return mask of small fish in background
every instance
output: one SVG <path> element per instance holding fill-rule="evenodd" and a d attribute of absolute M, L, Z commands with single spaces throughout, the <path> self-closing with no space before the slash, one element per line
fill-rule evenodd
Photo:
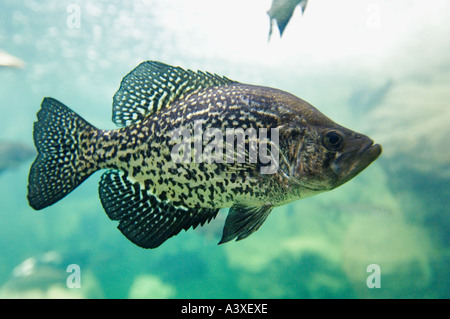
<path fill-rule="evenodd" d="M 49 251 L 44 253 L 31 256 L 24 260 L 13 269 L 9 277 L 6 281 L 0 288 L 0 299 L 70 299 L 93 298 L 99 298 L 103 297 L 100 285 L 89 269 L 83 269 L 83 274 L 80 273 L 80 285 L 79 289 L 70 289 L 68 285 L 68 280 L 72 273 L 68 267 L 72 263 L 60 253 L 56 251 Z"/>
<path fill-rule="evenodd" d="M 19 58 L 12 55 L 6 52 L 7 51 L 0 50 L 0 67 L 7 67 L 18 68 L 22 68 L 25 66 L 25 62 Z"/>
<path fill-rule="evenodd" d="M 36 151 L 30 147 L 24 144 L 18 143 L 0 141 L 0 173 L 7 169 L 16 167 L 25 161 L 31 158 L 36 155 Z"/>
<path fill-rule="evenodd" d="M 51 287 L 59 287 L 64 286 L 67 275 L 61 263 L 62 262 L 62 258 L 60 254 L 54 251 L 50 251 L 41 255 L 29 257 L 14 268 L 9 279 L 0 289 L 0 296 L 3 298 L 41 298 L 45 296 L 45 293 L 51 289 Z"/>
<path fill-rule="evenodd" d="M 381 147 L 366 136 L 336 124 L 307 102 L 286 92 L 277 89 L 240 83 L 215 74 L 191 71 L 154 61 L 142 62 L 124 78 L 113 99 L 113 122 L 121 128 L 110 130 L 97 129 L 63 104 L 52 98 L 44 98 L 34 126 L 34 139 L 38 154 L 30 169 L 28 189 L 28 200 L 31 207 L 40 210 L 55 203 L 67 195 L 97 170 L 108 169 L 101 177 L 99 188 L 100 201 L 110 219 L 119 221 L 118 229 L 131 241 L 142 248 L 155 248 L 184 229 L 195 228 L 214 219 L 221 208 L 230 207 L 219 244 L 246 238 L 259 229 L 274 207 L 336 188 L 353 178 L 374 161 L 381 153 Z M 179 141 L 183 134 L 187 136 L 181 156 L 174 158 L 174 148 L 180 146 Z M 237 133 L 230 142 L 224 131 L 242 129 L 241 143 Z M 270 134 L 251 137 L 248 129 L 264 130 Z M 242 154 L 244 161 L 236 160 Z M 229 156 L 229 144 L 233 153 Z M 212 147 L 211 136 L 216 144 Z"/>
<path fill-rule="evenodd" d="M 293 14 L 296 7 L 300 6 L 302 10 L 302 13 L 304 13 L 307 5 L 308 0 L 273 0 L 271 7 L 267 12 L 269 16 L 270 20 L 269 41 L 272 34 L 273 20 L 275 20 L 277 24 L 280 33 L 280 37 L 282 37 L 283 33 Z"/>

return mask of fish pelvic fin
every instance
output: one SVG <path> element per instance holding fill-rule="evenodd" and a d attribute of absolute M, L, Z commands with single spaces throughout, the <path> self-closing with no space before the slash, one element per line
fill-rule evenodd
<path fill-rule="evenodd" d="M 236 238 L 236 242 L 246 238 L 259 229 L 267 218 L 274 206 L 268 205 L 257 207 L 252 207 L 236 204 L 231 207 L 225 222 L 222 238 L 218 244 L 223 244 Z"/>
<path fill-rule="evenodd" d="M 29 175 L 28 192 L 27 196 L 30 206 L 37 210 L 42 209 L 55 203 L 67 195 L 98 169 L 92 159 L 93 148 L 92 141 L 96 133 L 97 129 L 63 104 L 52 98 L 44 98 L 37 116 L 38 120 L 34 125 L 33 137 L 38 154 L 31 167 Z"/>

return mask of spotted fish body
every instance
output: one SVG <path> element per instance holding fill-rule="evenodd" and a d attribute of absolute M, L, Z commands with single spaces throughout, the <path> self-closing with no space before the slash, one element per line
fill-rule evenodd
<path fill-rule="evenodd" d="M 42 209 L 60 200 L 97 170 L 108 169 L 101 177 L 99 193 L 102 204 L 109 218 L 120 221 L 118 227 L 129 240 L 144 248 L 155 248 L 184 229 L 194 228 L 212 220 L 221 208 L 230 208 L 220 243 L 246 238 L 263 224 L 273 207 L 335 188 L 359 173 L 380 154 L 381 148 L 364 135 L 346 129 L 336 124 L 306 102 L 288 93 L 270 88 L 243 84 L 212 74 L 187 70 L 151 61 L 141 64 L 123 79 L 113 103 L 113 120 L 120 128 L 113 130 L 101 130 L 94 127 L 61 103 L 51 98 L 44 98 L 34 128 L 34 137 L 38 155 L 30 170 L 28 193 L 29 204 L 36 209 Z M 214 147 L 216 162 L 202 156 L 211 145 L 212 137 L 204 132 L 225 132 L 231 128 L 265 130 L 271 132 L 264 138 L 257 136 L 255 146 L 265 142 L 270 155 L 277 153 L 277 170 L 269 174 L 260 173 L 268 164 L 259 159 L 250 162 L 252 140 L 249 135 L 242 136 L 245 146 L 241 151 L 246 161 L 235 161 L 239 154 L 237 149 L 232 161 L 227 161 L 226 155 Z M 173 149 L 181 140 L 174 138 L 174 133 L 183 131 L 193 133 L 182 154 L 192 160 L 178 161 L 173 158 Z M 220 147 L 235 146 L 234 142 L 223 139 Z"/>

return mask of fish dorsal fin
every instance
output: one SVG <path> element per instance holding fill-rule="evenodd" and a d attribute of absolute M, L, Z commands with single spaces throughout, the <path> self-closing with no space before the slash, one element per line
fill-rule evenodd
<path fill-rule="evenodd" d="M 273 206 L 269 205 L 257 207 L 252 207 L 236 204 L 231 207 L 225 222 L 222 238 L 219 244 L 225 243 L 236 238 L 237 241 L 247 238 L 249 236 L 260 228 L 272 210 Z"/>
<path fill-rule="evenodd" d="M 115 124 L 122 127 L 139 122 L 149 114 L 157 111 L 163 107 L 169 107 L 171 103 L 186 96 L 191 93 L 203 88 L 224 85 L 236 82 L 224 77 L 199 71 L 195 72 L 190 70 L 185 70 L 179 67 L 175 67 L 154 61 L 148 61 L 142 63 L 123 78 L 119 89 L 114 96 L 113 101 L 113 114 L 112 119 Z"/>
<path fill-rule="evenodd" d="M 202 225 L 211 220 L 217 215 L 219 209 L 194 208 L 190 208 L 179 206 L 175 206 L 170 202 L 166 201 L 162 201 L 152 194 L 139 183 L 134 181 L 123 172 L 114 170 L 110 170 L 103 174 L 100 182 L 99 189 L 100 198 L 103 206 L 108 216 L 113 220 L 119 220 L 118 228 L 128 239 L 137 245 L 144 248 L 156 248 L 169 238 L 176 235 L 183 229 L 187 230 L 191 227 L 195 228 L 199 225 Z"/>

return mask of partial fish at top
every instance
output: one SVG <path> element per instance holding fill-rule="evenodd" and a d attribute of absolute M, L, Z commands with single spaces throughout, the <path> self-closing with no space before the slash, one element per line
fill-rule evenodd
<path fill-rule="evenodd" d="M 336 124 L 308 103 L 286 92 L 277 89 L 240 83 L 218 75 L 188 70 L 149 60 L 141 64 L 125 76 L 113 99 L 113 122 L 121 128 L 110 130 L 97 129 L 60 102 L 52 98 L 44 98 L 34 126 L 34 139 L 38 154 L 30 170 L 28 190 L 29 205 L 39 210 L 55 203 L 67 195 L 97 170 L 108 170 L 102 175 L 99 187 L 100 200 L 108 216 L 119 223 L 118 228 L 132 242 L 144 248 L 154 248 L 181 231 L 204 224 L 214 218 L 220 209 L 230 207 L 220 243 L 244 239 L 260 228 L 274 207 L 336 188 L 360 173 L 381 154 L 381 147 L 366 136 Z M 251 158 L 255 148 L 272 158 L 277 154 L 277 161 L 269 162 L 262 156 Z M 224 132 L 242 131 L 229 141 Z M 237 152 L 228 157 L 228 147 L 235 148 Z M 251 133 L 255 131 L 268 133 L 255 136 Z M 276 169 L 268 172 L 274 162 Z M 244 161 L 236 161 L 242 154 Z M 181 145 L 178 152 L 173 151 Z"/>
<path fill-rule="evenodd" d="M 269 41 L 272 33 L 273 20 L 275 20 L 277 24 L 280 33 L 280 37 L 282 36 L 285 29 L 293 14 L 296 7 L 300 6 L 302 10 L 302 13 L 304 13 L 307 5 L 308 0 L 273 0 L 271 7 L 267 13 L 268 13 L 270 20 Z"/>
<path fill-rule="evenodd" d="M 0 67 L 8 67 L 23 68 L 25 65 L 24 61 L 19 58 L 12 55 L 6 52 L 7 51 L 0 50 Z"/>

